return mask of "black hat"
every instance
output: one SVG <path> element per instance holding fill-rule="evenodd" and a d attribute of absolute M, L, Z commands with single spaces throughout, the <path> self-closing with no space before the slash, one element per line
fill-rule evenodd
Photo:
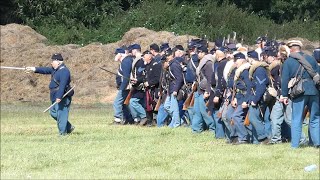
<path fill-rule="evenodd" d="M 242 53 L 240 52 L 234 55 L 234 60 L 241 59 L 245 59 L 245 55 Z"/>
<path fill-rule="evenodd" d="M 247 53 L 248 57 L 253 58 L 251 59 L 259 60 L 259 56 L 257 52 L 255 50 L 251 50 L 253 51 L 250 51 Z"/>
<path fill-rule="evenodd" d="M 169 45 L 169 43 L 163 43 L 162 45 L 161 43 L 160 50 L 160 51 L 164 51 L 169 48 L 170 48 Z"/>
<path fill-rule="evenodd" d="M 175 50 L 179 50 L 184 51 L 184 49 L 182 45 L 176 45 L 175 48 Z"/>
<path fill-rule="evenodd" d="M 147 54 L 151 54 L 152 56 L 152 53 L 148 50 L 147 50 L 143 52 L 143 56 Z"/>
<path fill-rule="evenodd" d="M 150 45 L 150 50 L 155 50 L 153 51 L 159 52 L 160 50 L 159 46 L 156 44 L 154 43 Z"/>
<path fill-rule="evenodd" d="M 173 52 L 171 48 L 169 48 L 165 50 L 164 53 L 165 56 L 169 56 L 173 54 Z"/>
<path fill-rule="evenodd" d="M 197 48 L 197 52 L 199 53 L 202 52 L 208 53 L 208 48 L 205 46 L 201 46 Z"/>
<path fill-rule="evenodd" d="M 52 55 L 51 59 L 54 60 L 63 61 L 63 58 L 61 54 L 60 53 L 56 53 Z"/>

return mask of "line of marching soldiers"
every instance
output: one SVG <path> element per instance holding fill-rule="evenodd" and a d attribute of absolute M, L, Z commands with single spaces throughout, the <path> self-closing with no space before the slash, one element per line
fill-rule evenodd
<path fill-rule="evenodd" d="M 227 138 L 227 143 L 238 144 L 275 144 L 291 140 L 291 147 L 296 148 L 302 145 L 311 145 L 319 148 L 320 142 L 320 131 L 319 88 L 316 78 L 319 82 L 320 60 L 320 48 L 314 50 L 313 57 L 301 52 L 302 42 L 297 40 L 290 41 L 286 44 L 273 40 L 269 40 L 265 37 L 259 37 L 256 42 L 256 49 L 250 51 L 239 43 L 225 43 L 221 40 L 216 40 L 214 48 L 209 52 L 206 40 L 200 39 L 194 39 L 189 42 L 186 52 L 180 44 L 170 49 L 168 42 L 160 45 L 151 44 L 148 50 L 142 53 L 140 44 L 133 44 L 128 47 L 117 48 L 115 52 L 115 58 L 120 64 L 116 80 L 118 93 L 114 101 L 114 124 L 134 124 L 142 126 L 168 126 L 172 128 L 183 126 L 190 127 L 195 134 L 207 130 L 213 132 L 216 138 Z M 308 138 L 302 131 L 302 123 L 309 116 Z M 316 75 L 308 73 L 312 70 Z M 301 64 L 300 60 L 306 62 Z M 309 68 L 305 67 L 306 63 Z M 302 88 L 302 92 L 298 91 Z"/>

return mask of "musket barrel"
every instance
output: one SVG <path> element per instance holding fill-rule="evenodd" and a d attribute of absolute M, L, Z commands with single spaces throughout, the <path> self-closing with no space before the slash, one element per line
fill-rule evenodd
<path fill-rule="evenodd" d="M 26 70 L 26 68 L 18 67 L 13 67 L 5 66 L 1 66 L 1 69 L 7 69 L 20 70 Z"/>

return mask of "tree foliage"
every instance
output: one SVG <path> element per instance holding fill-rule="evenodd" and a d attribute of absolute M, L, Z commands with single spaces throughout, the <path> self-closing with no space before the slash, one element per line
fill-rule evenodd
<path fill-rule="evenodd" d="M 53 44 L 63 44 L 70 43 L 85 44 L 97 41 L 104 43 L 113 42 L 119 40 L 126 31 L 133 27 L 145 27 L 157 31 L 164 30 L 174 32 L 177 34 L 190 34 L 200 36 L 206 36 L 212 40 L 219 37 L 221 38 L 234 31 L 244 36 L 244 40 L 250 43 L 258 36 L 266 34 L 272 37 L 285 38 L 296 36 L 304 37 L 310 39 L 320 39 L 319 34 L 319 22 L 320 10 L 318 0 L 272 0 L 268 1 L 252 0 L 207 0 L 203 1 L 187 0 L 77 0 L 12 0 L 14 1 L 4 0 L 0 9 L 2 14 L 1 24 L 20 21 L 32 27 L 47 37 Z"/>

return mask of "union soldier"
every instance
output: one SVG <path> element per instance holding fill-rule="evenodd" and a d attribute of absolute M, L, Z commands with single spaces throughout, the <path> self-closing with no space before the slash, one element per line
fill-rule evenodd
<path fill-rule="evenodd" d="M 202 46 L 198 48 L 198 54 L 200 61 L 196 71 L 198 87 L 198 91 L 196 93 L 195 91 L 194 99 L 195 97 L 194 104 L 194 114 L 191 125 L 192 129 L 192 131 L 198 133 L 202 132 L 205 128 L 208 128 L 213 134 L 215 129 L 214 124 L 214 120 L 213 120 L 208 108 L 205 101 L 207 101 L 210 96 L 211 88 L 211 80 L 213 72 L 213 56 L 210 54 L 208 54 L 208 50 L 206 46 Z"/>
<path fill-rule="evenodd" d="M 281 94 L 281 76 L 280 72 L 281 68 L 282 60 L 284 61 L 289 55 L 289 48 L 286 46 L 279 47 L 278 58 L 274 57 L 274 52 L 270 51 L 267 51 L 267 61 L 270 65 L 269 66 L 272 88 L 274 88 L 274 92 L 276 99 L 271 110 L 270 119 L 271 117 L 272 133 L 271 138 L 268 144 L 278 144 L 284 141 L 289 141 L 291 138 L 290 131 L 292 115 L 292 103 L 290 99 L 288 105 L 285 105 L 278 100 Z M 306 141 L 306 138 L 303 132 L 301 135 L 300 142 Z M 272 94 L 273 89 L 268 91 Z"/>
<path fill-rule="evenodd" d="M 164 104 L 167 97 L 169 93 L 169 81 L 170 77 L 169 70 L 169 62 L 174 59 L 172 50 L 171 51 L 171 48 L 164 50 L 164 52 L 162 62 L 162 68 L 159 85 L 159 94 L 158 94 L 160 99 L 158 99 L 158 100 L 160 104 L 157 115 L 157 126 L 160 127 L 164 126 L 165 124 L 166 119 L 168 124 L 169 120 L 169 115 L 167 112 L 164 108 Z"/>
<path fill-rule="evenodd" d="M 245 56 L 243 53 L 239 52 L 239 53 L 234 54 L 235 66 L 236 64 L 237 69 L 235 73 L 234 82 L 236 92 L 234 100 L 231 103 L 235 110 L 232 115 L 232 117 L 236 130 L 238 137 L 238 142 L 234 143 L 236 144 L 246 144 L 251 142 L 252 141 L 251 136 L 248 132 L 249 129 L 250 131 L 250 127 L 246 128 L 244 124 L 244 122 L 248 109 L 248 103 L 250 99 L 251 89 L 251 82 L 249 79 L 249 73 L 248 69 L 250 68 L 250 64 L 249 63 L 248 64 Z"/>
<path fill-rule="evenodd" d="M 249 77 L 251 81 L 252 87 L 252 94 L 249 101 L 250 105 L 249 110 L 249 119 L 255 131 L 254 136 L 257 135 L 256 139 L 262 144 L 268 144 L 269 140 L 268 139 L 268 134 L 265 127 L 263 117 L 264 113 L 265 115 L 266 106 L 263 97 L 268 85 L 269 85 L 269 76 L 268 78 L 269 73 L 268 64 L 264 62 L 259 61 L 258 57 L 258 53 L 255 51 L 249 51 L 248 54 L 249 64 L 250 62 L 251 66 L 249 70 Z"/>
<path fill-rule="evenodd" d="M 147 121 L 142 121 L 141 120 L 140 125 L 144 125 L 148 122 L 148 126 L 152 126 L 153 120 L 153 116 L 155 104 L 155 99 L 158 93 L 157 90 L 158 90 L 160 77 L 161 71 L 161 63 L 159 63 L 152 57 L 152 53 L 148 50 L 143 53 L 143 59 L 146 66 L 145 69 L 145 73 L 144 86 L 146 89 L 146 97 L 145 95 L 146 101 Z"/>
<path fill-rule="evenodd" d="M 302 72 L 301 79 L 303 82 L 302 86 L 303 86 L 304 91 L 301 95 L 292 98 L 292 111 L 291 138 L 291 148 L 298 148 L 300 139 L 301 138 L 303 115 L 305 105 L 307 105 L 308 109 L 310 113 L 309 125 L 310 135 L 314 146 L 319 148 L 320 144 L 320 126 L 319 91 L 316 87 L 311 76 L 307 72 L 297 60 L 291 57 L 289 57 L 284 63 L 283 65 L 281 81 L 281 94 L 280 101 L 287 105 L 289 101 L 288 100 L 289 91 L 288 84 L 290 79 L 295 77 L 297 74 Z M 301 50 L 302 45 L 301 41 L 296 40 L 292 40 L 287 43 L 287 45 L 290 49 L 291 53 L 298 53 L 303 56 L 311 65 L 314 70 L 318 68 L 315 60 L 311 56 L 304 54 Z"/>
<path fill-rule="evenodd" d="M 215 104 L 213 109 L 213 113 L 212 115 L 214 119 L 215 123 L 215 137 L 218 138 L 224 138 L 225 136 L 225 131 L 224 133 L 225 126 L 219 115 L 218 117 L 219 112 L 219 108 L 222 104 L 223 100 L 223 95 L 225 94 L 226 88 L 227 87 L 226 82 L 223 76 L 223 72 L 226 65 L 228 61 L 228 59 L 226 59 L 225 55 L 222 51 L 218 50 L 215 52 L 216 56 L 216 60 L 215 64 L 214 75 L 216 86 L 214 94 L 213 103 Z"/>
<path fill-rule="evenodd" d="M 179 58 L 167 58 L 169 66 L 168 69 L 169 77 L 169 90 L 164 105 L 165 111 L 169 114 L 171 118 L 171 122 L 168 127 L 174 128 L 180 126 L 182 122 L 181 121 L 179 111 L 179 107 L 177 97 L 179 91 L 183 84 L 183 72 L 182 68 L 180 64 Z"/>
<path fill-rule="evenodd" d="M 130 111 L 134 120 L 134 122 L 136 125 L 140 123 L 140 121 L 145 119 L 146 117 L 146 112 L 144 106 L 144 99 L 145 93 L 143 85 L 143 81 L 145 76 L 144 72 L 145 68 L 145 65 L 143 60 L 141 56 L 142 56 L 141 51 L 141 46 L 138 44 L 134 44 L 130 46 L 129 45 L 129 50 L 132 54 L 134 59 L 132 65 L 131 77 L 130 77 L 132 85 L 132 89 L 130 101 L 129 105 Z"/>
<path fill-rule="evenodd" d="M 129 89 L 130 89 L 129 85 L 130 75 L 131 72 L 133 59 L 125 52 L 125 49 L 121 48 L 117 48 L 115 51 L 115 61 L 119 61 L 120 63 L 118 71 L 116 78 L 116 82 L 118 90 L 118 92 L 113 104 L 114 112 L 114 124 L 124 124 L 128 123 L 132 121 L 132 118 L 128 106 L 124 104 L 124 102 L 129 93 Z"/>
<path fill-rule="evenodd" d="M 66 135 L 72 132 L 76 127 L 72 126 L 68 119 L 70 107 L 72 99 L 73 92 L 70 92 L 66 97 L 62 98 L 63 96 L 70 88 L 71 77 L 70 72 L 66 65 L 63 62 L 64 59 L 60 53 L 54 53 L 51 58 L 52 59 L 51 66 L 53 67 L 26 67 L 26 70 L 41 74 L 51 74 L 51 80 L 49 85 L 50 93 L 50 99 L 52 103 L 56 103 L 50 110 L 51 115 L 57 122 L 59 133 L 61 136 Z"/>

